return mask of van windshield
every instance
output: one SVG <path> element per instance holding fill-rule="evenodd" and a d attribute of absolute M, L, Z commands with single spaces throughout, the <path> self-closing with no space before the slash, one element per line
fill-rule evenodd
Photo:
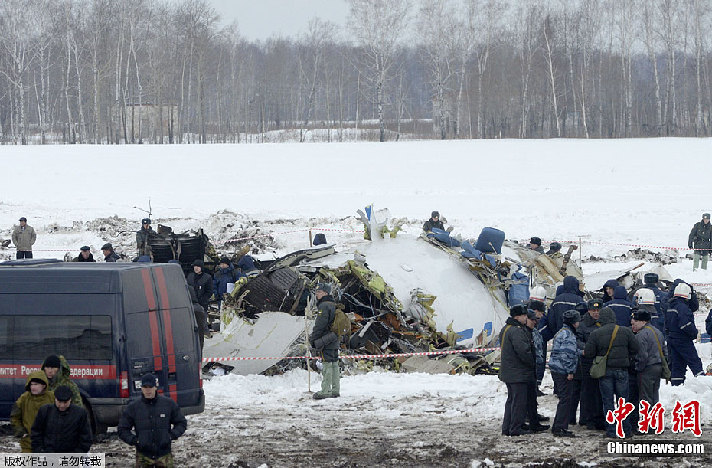
<path fill-rule="evenodd" d="M 23 360 L 41 360 L 51 354 L 64 355 L 67 360 L 113 360 L 111 316 L 70 316 L 27 315 L 25 316 L 0 316 L 0 354 L 4 359 Z"/>

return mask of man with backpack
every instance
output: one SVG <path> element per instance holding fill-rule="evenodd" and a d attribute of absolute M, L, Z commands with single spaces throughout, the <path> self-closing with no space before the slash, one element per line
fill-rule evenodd
<path fill-rule="evenodd" d="M 313 394 L 314 399 L 336 398 L 340 396 L 340 379 L 339 358 L 338 354 L 340 341 L 339 337 L 332 329 L 336 314 L 336 305 L 331 295 L 331 286 L 326 283 L 318 283 L 315 294 L 317 299 L 318 314 L 310 338 L 310 344 L 323 357 L 322 390 Z"/>

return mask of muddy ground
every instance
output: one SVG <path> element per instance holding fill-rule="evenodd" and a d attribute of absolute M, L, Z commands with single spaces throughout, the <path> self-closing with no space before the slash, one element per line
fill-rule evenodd
<path fill-rule="evenodd" d="M 466 417 L 448 414 L 455 401 L 438 401 L 437 395 L 423 397 L 425 411 L 412 413 L 413 405 L 404 405 L 409 409 L 403 412 L 403 401 L 390 404 L 374 399 L 361 399 L 356 402 L 346 398 L 314 401 L 307 392 L 293 406 L 277 411 L 271 405 L 208 405 L 204 414 L 188 416 L 188 431 L 173 445 L 177 466 L 202 467 L 299 467 L 434 466 L 473 466 L 473 461 L 482 462 L 483 466 L 544 466 L 548 467 L 599 466 L 653 466 L 668 467 L 691 466 L 708 467 L 712 462 L 710 455 L 699 457 L 642 459 L 601 457 L 598 453 L 600 442 L 605 440 L 600 433 L 572 425 L 577 438 L 569 439 L 554 438 L 549 432 L 513 438 L 500 436 L 499 420 L 484 421 L 475 415 Z M 121 467 L 132 465 L 134 451 L 118 438 L 115 429 L 111 429 L 106 440 L 93 445 L 92 451 L 106 453 L 108 466 Z M 708 454 L 712 448 L 712 434 L 703 428 L 703 436 L 696 440 L 691 434 L 673 435 L 667 430 L 664 438 L 656 435 L 655 439 L 705 443 Z M 5 423 L 1 428 L 0 452 L 12 452 L 20 449 L 15 439 L 9 434 L 9 428 Z M 549 409 L 555 404 L 554 396 L 541 397 L 541 403 Z M 484 464 L 486 457 L 494 464 Z M 650 436 L 633 438 L 648 440 Z"/>

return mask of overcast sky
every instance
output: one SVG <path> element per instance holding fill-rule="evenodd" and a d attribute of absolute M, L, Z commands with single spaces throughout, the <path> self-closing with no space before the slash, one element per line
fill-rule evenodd
<path fill-rule="evenodd" d="M 309 20 L 315 17 L 330 21 L 341 27 L 345 25 L 349 9 L 346 0 L 208 0 L 219 14 L 223 25 L 227 25 L 236 20 L 241 35 L 249 40 L 264 39 L 274 36 L 293 37 L 306 31 Z"/>

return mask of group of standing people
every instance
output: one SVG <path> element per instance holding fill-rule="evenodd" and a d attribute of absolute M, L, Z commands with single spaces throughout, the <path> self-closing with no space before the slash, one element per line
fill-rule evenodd
<path fill-rule="evenodd" d="M 85 454 L 91 449 L 93 438 L 89 417 L 77 385 L 71 379 L 70 367 L 64 356 L 50 355 L 44 361 L 40 369 L 30 373 L 27 378 L 24 392 L 14 404 L 11 413 L 11 422 L 15 435 L 19 438 L 22 453 L 68 453 Z M 157 393 L 157 378 L 153 373 L 142 376 L 141 385 L 142 397 L 129 403 L 122 414 L 118 428 L 119 437 L 128 444 L 136 447 L 136 467 L 173 467 L 174 463 L 171 451 L 171 442 L 181 436 L 187 428 L 187 421 L 176 402 L 169 398 Z"/>
<path fill-rule="evenodd" d="M 500 379 L 507 385 L 508 395 L 502 427 L 502 435 L 516 436 L 550 429 L 537 412 L 536 396 L 544 395 L 538 388 L 544 375 L 548 341 L 552 342 L 548 365 L 554 384 L 554 394 L 559 398 L 551 431 L 555 436 L 574 437 L 568 426 L 578 424 L 594 431 L 605 431 L 606 437 L 616 437 L 615 425 L 606 422 L 605 415 L 613 409 L 616 397 L 633 403 L 635 410 L 625 421 L 623 426 L 626 436 L 639 434 L 637 425 L 639 401 L 644 400 L 652 406 L 659 402 L 660 379 L 670 380 L 673 386 L 683 384 L 688 366 L 695 376 L 703 374 L 702 365 L 694 346 L 698 331 L 695 326 L 693 313 L 699 305 L 692 286 L 677 279 L 666 293 L 659 288 L 657 274 L 647 273 L 642 287 L 635 291 L 629 301 L 626 289 L 613 279 L 602 287 L 603 297 L 585 301 L 577 279 L 567 276 L 547 309 L 544 287 L 532 288 L 529 302 L 511 307 L 509 318 L 500 333 L 501 358 Z M 712 311 L 706 321 L 708 333 L 712 331 Z"/>

